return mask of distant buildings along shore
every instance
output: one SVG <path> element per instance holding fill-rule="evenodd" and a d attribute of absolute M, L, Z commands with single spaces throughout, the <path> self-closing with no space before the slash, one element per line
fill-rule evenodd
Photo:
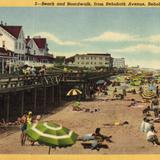
<path fill-rule="evenodd" d="M 4 24 L 1 20 L 0 29 L 0 73 L 2 74 L 4 73 L 6 68 L 8 68 L 8 73 L 12 73 L 12 71 L 14 67 L 26 65 L 30 66 L 39 67 L 43 65 L 46 65 L 46 67 L 53 67 L 53 64 L 64 65 L 69 66 L 89 68 L 101 68 L 99 67 L 111 69 L 112 68 L 125 68 L 125 59 L 123 58 L 113 58 L 112 59 L 111 54 L 105 53 L 95 53 L 79 54 L 75 54 L 74 56 L 67 58 L 63 56 L 59 55 L 58 56 L 54 58 L 53 54 L 49 54 L 49 50 L 47 42 L 47 38 L 39 36 L 33 37 L 27 36 L 26 38 L 24 35 L 23 27 L 21 26 L 15 26 Z"/>

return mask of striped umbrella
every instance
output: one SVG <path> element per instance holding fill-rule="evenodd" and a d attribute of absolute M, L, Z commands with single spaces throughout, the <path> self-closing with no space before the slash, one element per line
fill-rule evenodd
<path fill-rule="evenodd" d="M 142 98 L 147 99 L 152 99 L 155 95 L 155 93 L 153 91 L 149 90 L 144 90 L 142 94 Z"/>
<path fill-rule="evenodd" d="M 58 146 L 59 147 L 63 147 L 73 145 L 75 143 L 78 136 L 74 131 L 73 133 L 73 131 L 61 126 L 54 123 L 48 122 L 41 122 L 37 124 L 33 124 L 30 128 L 26 130 L 26 134 L 31 138 L 31 140 L 39 142 L 41 144 L 43 144 L 54 147 Z"/>
<path fill-rule="evenodd" d="M 78 89 L 72 89 L 68 91 L 67 96 L 73 96 L 77 95 L 82 94 L 82 93 L 83 92 Z"/>

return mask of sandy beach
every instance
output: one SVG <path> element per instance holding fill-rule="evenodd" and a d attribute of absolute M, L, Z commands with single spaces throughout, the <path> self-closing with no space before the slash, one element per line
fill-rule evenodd
<path fill-rule="evenodd" d="M 83 112 L 72 111 L 72 101 L 66 105 L 62 107 L 58 108 L 58 111 L 54 112 L 48 116 L 42 119 L 45 121 L 52 121 L 56 123 L 61 124 L 64 126 L 73 130 L 81 136 L 85 134 L 94 132 L 95 128 L 100 127 L 103 134 L 108 135 L 112 135 L 113 144 L 108 142 L 107 141 L 108 149 L 100 149 L 100 151 L 87 149 L 83 148 L 80 141 L 77 141 L 76 144 L 71 147 L 63 148 L 57 148 L 51 150 L 51 154 L 137 154 L 146 154 L 155 153 L 153 154 L 159 153 L 159 146 L 154 146 L 146 141 L 146 135 L 140 132 L 140 126 L 143 117 L 142 112 L 143 109 L 146 104 L 142 103 L 139 107 L 127 107 L 130 101 L 126 100 L 132 97 L 138 100 L 142 100 L 138 94 L 134 95 L 132 94 L 128 94 L 125 100 L 115 100 L 113 101 L 109 100 L 107 101 L 102 98 L 93 101 L 89 101 L 81 102 L 81 106 L 86 108 L 90 108 L 92 110 L 96 109 L 100 109 L 100 111 L 91 113 L 87 112 Z M 20 131 L 10 134 L 4 133 L 6 134 L 1 135 L 0 146 L 0 153 L 3 154 L 48 154 L 48 146 L 41 146 L 35 143 L 35 146 L 31 146 L 27 140 L 25 147 L 20 145 Z M 129 123 L 128 125 L 120 126 L 105 126 L 106 123 L 125 122 L 123 121 L 128 121 Z M 155 124 L 156 130 L 160 130 L 160 124 Z M 156 133 L 160 136 L 160 132 Z"/>

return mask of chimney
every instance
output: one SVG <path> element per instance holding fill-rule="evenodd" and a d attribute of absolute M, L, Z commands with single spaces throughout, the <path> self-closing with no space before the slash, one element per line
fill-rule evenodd
<path fill-rule="evenodd" d="M 2 47 L 5 48 L 5 41 L 2 41 Z"/>
<path fill-rule="evenodd" d="M 30 36 L 28 34 L 27 39 L 30 39 Z"/>
<path fill-rule="evenodd" d="M 5 21 L 5 26 L 7 26 L 7 23 Z"/>
<path fill-rule="evenodd" d="M 3 21 L 1 19 L 1 24 L 0 25 L 3 26 Z"/>

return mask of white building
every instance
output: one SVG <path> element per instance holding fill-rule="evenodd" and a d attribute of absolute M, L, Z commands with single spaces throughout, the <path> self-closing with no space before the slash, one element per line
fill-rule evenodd
<path fill-rule="evenodd" d="M 108 67 L 108 68 L 112 67 L 112 60 L 111 55 L 106 53 L 102 54 L 94 53 L 87 53 L 89 54 L 78 55 L 80 54 L 75 55 L 74 64 L 75 66 L 82 67 L 92 68 L 99 67 Z"/>
<path fill-rule="evenodd" d="M 24 34 L 22 27 L 23 26 L 10 26 L 6 24 L 4 26 L 1 21 L 0 28 L 0 47 L 4 48 L 13 52 L 17 54 L 24 55 L 26 51 L 26 46 Z"/>
<path fill-rule="evenodd" d="M 113 58 L 113 67 L 118 68 L 125 68 L 125 58 Z"/>
<path fill-rule="evenodd" d="M 49 54 L 48 53 L 48 46 L 46 38 L 41 38 L 40 36 L 31 38 L 28 36 L 26 40 L 26 44 L 27 52 L 28 53 L 32 55 L 41 55 L 41 56 Z"/>

